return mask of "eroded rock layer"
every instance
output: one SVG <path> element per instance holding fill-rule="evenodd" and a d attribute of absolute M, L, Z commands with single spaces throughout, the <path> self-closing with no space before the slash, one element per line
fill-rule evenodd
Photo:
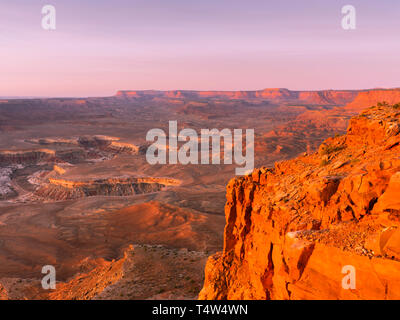
<path fill-rule="evenodd" d="M 97 196 L 101 195 L 106 196 L 124 196 L 147 193 L 157 192 L 170 185 L 178 185 L 179 181 L 167 178 L 121 178 L 99 179 L 88 181 L 76 181 L 59 179 L 49 178 L 49 182 L 36 190 L 35 195 L 48 199 L 59 200 L 66 200 L 92 196 Z"/>
<path fill-rule="evenodd" d="M 318 152 L 291 160 L 277 163 L 274 168 L 263 168 L 255 170 L 251 175 L 231 180 L 227 187 L 226 220 L 223 251 L 209 258 L 205 271 L 205 282 L 199 299 L 400 299 L 400 111 L 397 105 L 384 104 L 366 110 L 360 115 L 352 119 L 346 135 L 328 139 L 322 144 Z M 348 266 L 354 267 L 355 287 L 350 288 L 342 283 Z"/>

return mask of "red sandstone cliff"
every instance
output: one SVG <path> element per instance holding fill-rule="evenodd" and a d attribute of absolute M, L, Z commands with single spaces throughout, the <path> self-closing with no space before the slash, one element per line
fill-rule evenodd
<path fill-rule="evenodd" d="M 162 98 L 171 99 L 220 99 L 224 100 L 251 99 L 263 99 L 273 103 L 303 104 L 325 106 L 345 106 L 347 111 L 359 112 L 366 106 L 385 101 L 390 104 L 397 103 L 400 99 L 400 89 L 381 89 L 359 90 L 331 90 L 309 91 L 295 91 L 282 88 L 267 88 L 267 89 L 252 91 L 199 91 L 183 90 L 165 91 L 147 90 L 137 91 L 123 90 L 117 92 L 116 97 L 123 98 L 144 99 L 158 99 Z"/>
<path fill-rule="evenodd" d="M 325 140 L 317 153 L 278 163 L 271 169 L 264 168 L 255 170 L 252 175 L 231 180 L 227 187 L 226 220 L 223 251 L 210 257 L 206 266 L 204 286 L 200 294 L 199 299 L 400 299 L 400 109 L 391 106 L 369 108 L 359 116 L 351 119 L 347 134 Z M 356 289 L 346 289 L 342 288 L 342 267 L 352 265 L 356 272 Z"/>
<path fill-rule="evenodd" d="M 118 91 L 116 95 L 118 97 L 129 98 L 159 98 L 182 99 L 200 99 L 204 98 L 209 99 L 265 99 L 277 103 L 285 102 L 311 104 L 324 105 L 344 105 L 354 100 L 359 91 L 343 90 L 302 91 L 296 91 L 280 88 L 269 88 L 267 89 L 252 91 L 190 91 L 186 90 L 180 91 L 156 91 L 152 90 L 136 91 Z"/>
<path fill-rule="evenodd" d="M 370 106 L 374 105 L 379 102 L 386 102 L 390 104 L 394 104 L 400 102 L 400 89 L 378 89 L 374 90 L 370 90 L 364 91 L 359 92 L 353 101 L 346 105 L 346 109 L 350 111 L 354 111 L 359 112 L 365 108 L 365 106 Z"/>

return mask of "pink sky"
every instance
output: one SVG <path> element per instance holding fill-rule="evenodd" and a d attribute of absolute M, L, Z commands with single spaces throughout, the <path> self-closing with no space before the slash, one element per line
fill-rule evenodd
<path fill-rule="evenodd" d="M 381 87 L 400 87 L 400 43 L 398 33 L 400 29 L 400 2 L 396 0 L 362 0 L 350 1 L 357 8 L 357 30 L 347 32 L 341 28 L 341 9 L 347 2 L 340 1 L 296 0 L 267 1 L 207 0 L 199 1 L 177 0 L 140 0 L 90 1 L 64 0 L 53 1 L 2 0 L 0 4 L 0 96 L 107 96 L 123 89 L 251 90 L 272 87 L 285 87 L 293 90 L 316 89 L 355 89 Z M 57 31 L 44 31 L 41 27 L 41 7 L 46 4 L 53 4 L 57 10 Z"/>

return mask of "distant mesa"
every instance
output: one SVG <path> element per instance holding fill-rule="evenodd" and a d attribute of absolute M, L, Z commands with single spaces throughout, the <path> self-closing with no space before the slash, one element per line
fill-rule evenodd
<path fill-rule="evenodd" d="M 331 90 L 309 91 L 295 91 L 282 88 L 269 88 L 267 89 L 252 91 L 195 91 L 187 90 L 165 91 L 148 90 L 138 91 L 123 90 L 117 92 L 116 97 L 123 98 L 145 99 L 162 98 L 166 99 L 170 98 L 179 99 L 218 99 L 233 100 L 262 99 L 277 103 L 282 102 L 298 104 L 331 105 L 348 105 L 347 109 L 361 111 L 365 105 L 369 105 L 375 101 L 386 101 L 389 103 L 394 103 L 400 99 L 400 89 L 381 89 L 359 90 Z"/>
<path fill-rule="evenodd" d="M 400 102 L 400 89 L 378 89 L 365 91 L 360 92 L 353 101 L 346 106 L 346 109 L 357 112 L 359 112 L 364 109 L 368 105 L 375 105 L 379 102 L 386 102 L 389 104 L 394 104 Z"/>
<path fill-rule="evenodd" d="M 0 151 L 0 165 L 4 166 L 8 165 L 17 164 L 30 164 L 37 163 L 41 161 L 50 161 L 54 160 L 56 156 L 56 152 L 54 150 L 46 149 L 39 149 L 35 150 L 6 150 Z"/>
<path fill-rule="evenodd" d="M 135 91 L 118 91 L 115 97 L 140 99 L 163 98 L 196 99 L 226 99 L 230 100 L 247 99 L 263 99 L 275 102 L 281 102 L 283 101 L 295 103 L 300 103 L 330 105 L 345 104 L 353 100 L 357 95 L 359 91 L 351 90 L 333 90 L 311 91 L 293 91 L 281 88 L 270 88 L 272 89 L 267 89 L 252 91 L 192 91 L 188 90 L 170 91 L 157 91 L 153 90 Z"/>
<path fill-rule="evenodd" d="M 176 186 L 182 183 L 178 180 L 169 178 L 135 177 L 113 177 L 115 178 L 101 179 L 93 179 L 84 181 L 59 179 L 55 178 L 49 178 L 47 183 L 42 184 L 35 192 L 35 195 L 46 199 L 57 200 L 55 201 L 75 199 L 94 196 L 130 196 L 140 194 L 159 192 L 164 188 L 168 186 Z"/>
<path fill-rule="evenodd" d="M 78 163 L 93 159 L 108 159 L 120 154 L 130 154 L 134 155 L 139 153 L 140 147 L 131 143 L 120 142 L 118 138 L 99 135 L 94 136 L 84 136 L 77 138 L 65 139 L 67 138 L 46 138 L 25 140 L 25 142 L 41 146 L 36 149 L 12 150 L 0 150 L 0 165 L 3 166 L 19 164 L 25 165 L 30 164 L 37 164 L 43 162 L 63 162 Z"/>

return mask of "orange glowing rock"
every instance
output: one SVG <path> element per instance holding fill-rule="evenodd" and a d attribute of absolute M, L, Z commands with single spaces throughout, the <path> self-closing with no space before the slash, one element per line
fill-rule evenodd
<path fill-rule="evenodd" d="M 368 109 L 351 120 L 347 135 L 327 139 L 316 153 L 277 163 L 273 169 L 255 169 L 252 175 L 231 180 L 227 187 L 226 220 L 223 251 L 209 258 L 205 271 L 205 281 L 199 299 L 400 299 L 400 113 L 396 107 L 386 104 Z M 348 265 L 355 267 L 356 289 L 347 289 L 342 286 L 343 268 Z"/>

